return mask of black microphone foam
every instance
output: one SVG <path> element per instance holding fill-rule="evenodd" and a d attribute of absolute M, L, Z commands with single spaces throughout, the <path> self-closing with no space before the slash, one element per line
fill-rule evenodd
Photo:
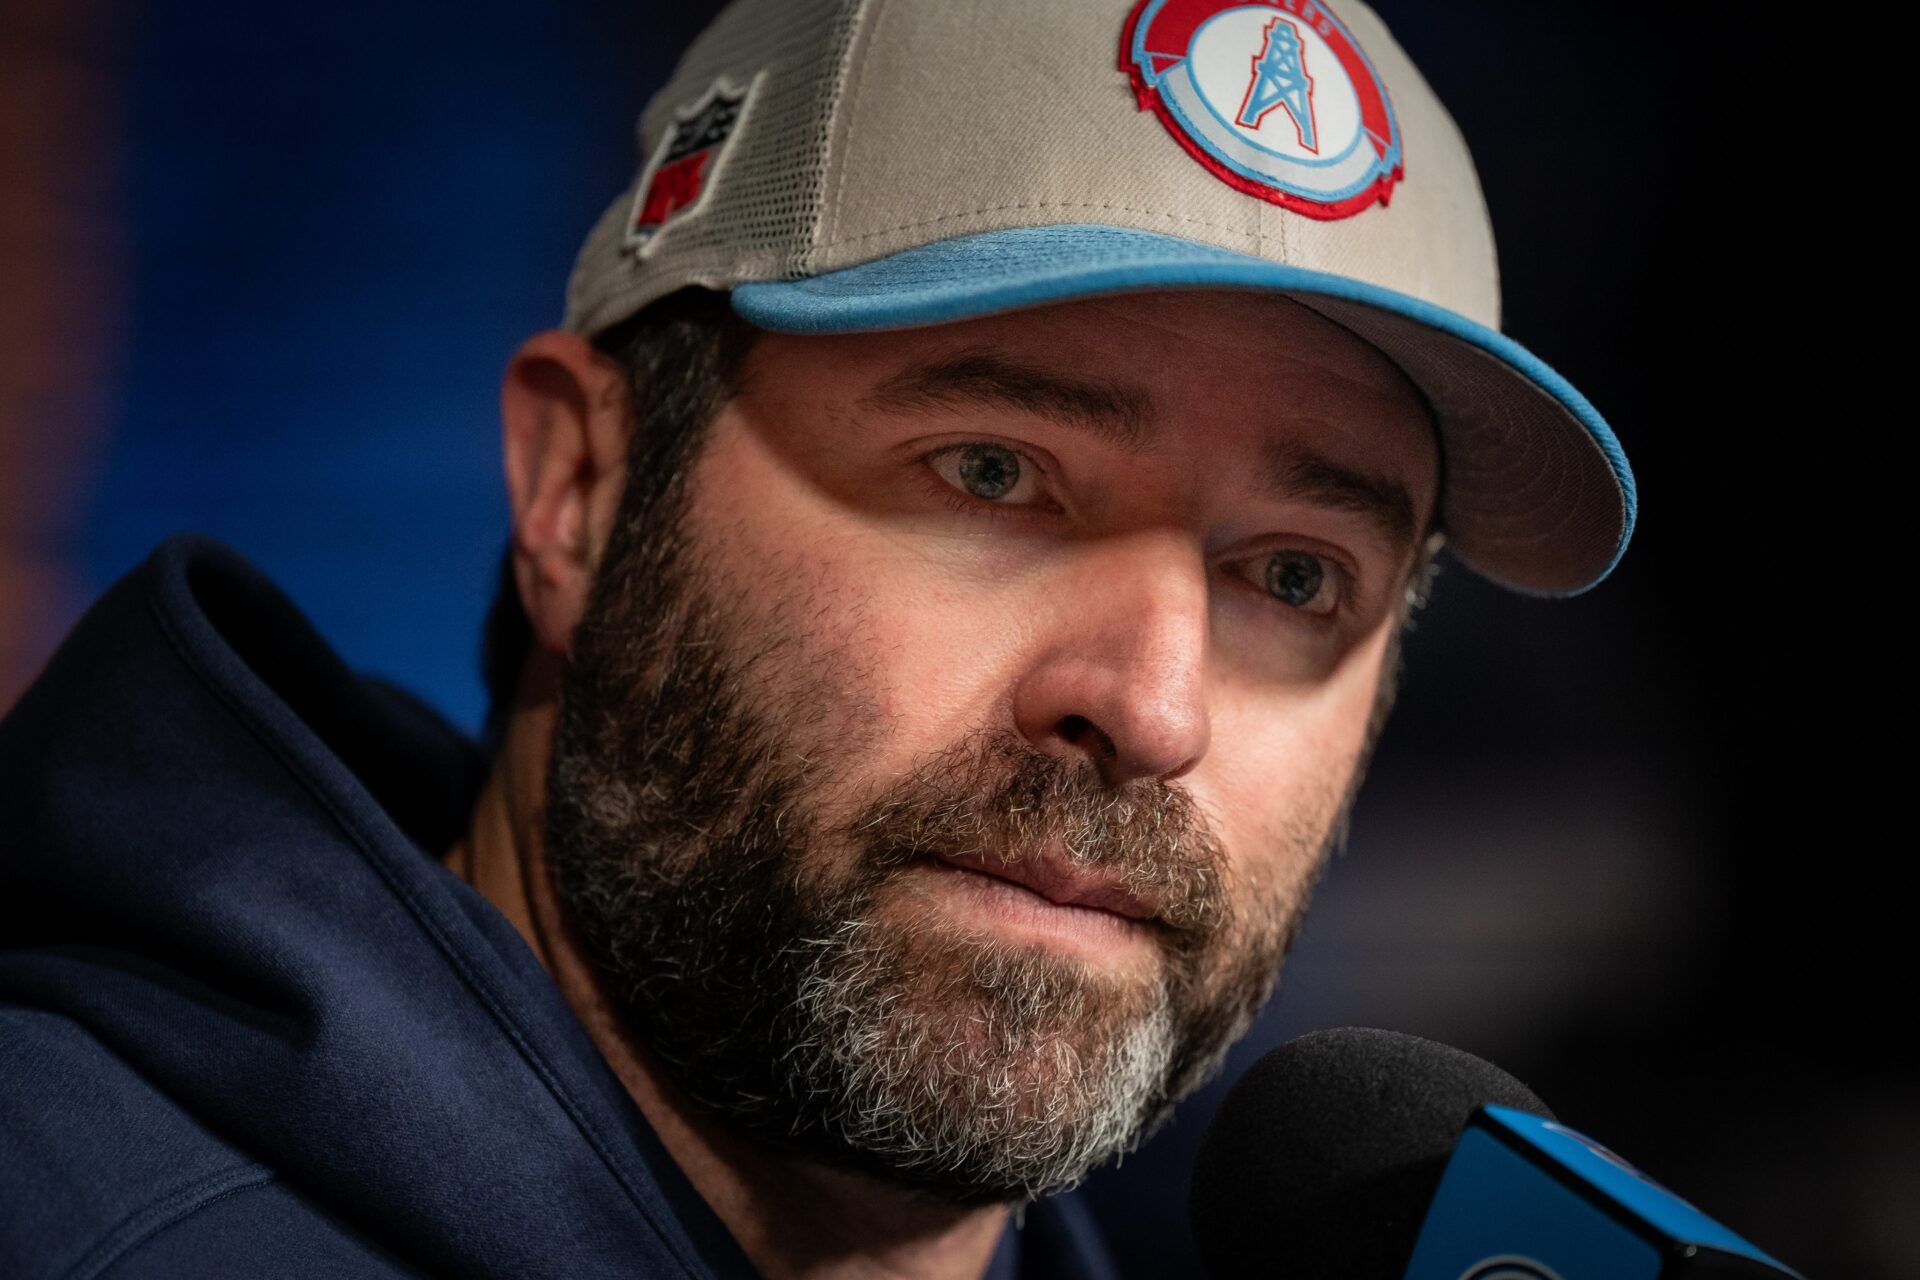
<path fill-rule="evenodd" d="M 1421 1037 L 1375 1029 L 1347 1028 L 1308 1033 L 1264 1055 L 1230 1090 L 1203 1138 L 1189 1195 L 1191 1226 L 1210 1275 L 1217 1279 L 1311 1277 L 1317 1280 L 1400 1280 L 1452 1148 L 1475 1109 L 1489 1102 L 1552 1119 L 1550 1110 L 1527 1087 L 1497 1067 L 1465 1052 Z"/>

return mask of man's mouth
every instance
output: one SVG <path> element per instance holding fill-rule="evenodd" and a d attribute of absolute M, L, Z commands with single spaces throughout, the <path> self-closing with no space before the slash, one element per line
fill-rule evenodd
<path fill-rule="evenodd" d="M 1088 908 L 1143 922 L 1156 922 L 1160 907 L 1149 897 L 1132 890 L 1116 875 L 1073 865 L 1055 845 L 1038 854 L 1009 861 L 990 853 L 939 853 L 939 860 L 955 867 L 1001 880 L 1026 890 L 1057 906 Z"/>

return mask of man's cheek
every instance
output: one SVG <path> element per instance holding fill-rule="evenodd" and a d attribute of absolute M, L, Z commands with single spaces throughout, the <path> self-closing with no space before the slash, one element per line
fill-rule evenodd
<path fill-rule="evenodd" d="M 971 597 L 955 598 L 937 591 L 922 592 L 889 584 L 875 584 L 846 640 L 843 652 L 860 660 L 860 728 L 879 742 L 885 753 L 909 761 L 950 747 L 956 740 L 1007 720 L 1004 704 L 1018 673 L 1017 638 L 999 616 L 999 607 Z"/>

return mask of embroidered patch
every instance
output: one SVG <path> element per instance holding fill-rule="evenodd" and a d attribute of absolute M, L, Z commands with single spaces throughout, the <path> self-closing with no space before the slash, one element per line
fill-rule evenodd
<path fill-rule="evenodd" d="M 701 205 L 747 103 L 751 86 L 736 86 L 724 78 L 714 83 L 695 103 L 680 109 L 642 172 L 626 231 L 626 243 L 644 255 L 652 248 L 662 230 Z"/>
<path fill-rule="evenodd" d="M 1139 109 L 1154 111 L 1172 136 L 1201 164 L 1237 189 L 1316 219 L 1351 217 L 1376 201 L 1384 206 L 1403 171 L 1401 140 L 1385 86 L 1340 19 L 1315 0 L 1138 0 L 1124 28 L 1120 67 L 1130 75 Z"/>

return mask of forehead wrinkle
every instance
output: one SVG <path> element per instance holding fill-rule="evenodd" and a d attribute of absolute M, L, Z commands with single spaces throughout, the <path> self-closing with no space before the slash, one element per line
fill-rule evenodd
<path fill-rule="evenodd" d="M 915 412 L 938 411 L 984 406 L 1030 413 L 1094 435 L 1130 454 L 1144 453 L 1151 445 L 1156 407 L 1151 392 L 1119 381 L 1059 373 L 1024 362 L 990 346 L 978 345 L 913 365 L 886 378 L 862 398 L 863 407 Z"/>

